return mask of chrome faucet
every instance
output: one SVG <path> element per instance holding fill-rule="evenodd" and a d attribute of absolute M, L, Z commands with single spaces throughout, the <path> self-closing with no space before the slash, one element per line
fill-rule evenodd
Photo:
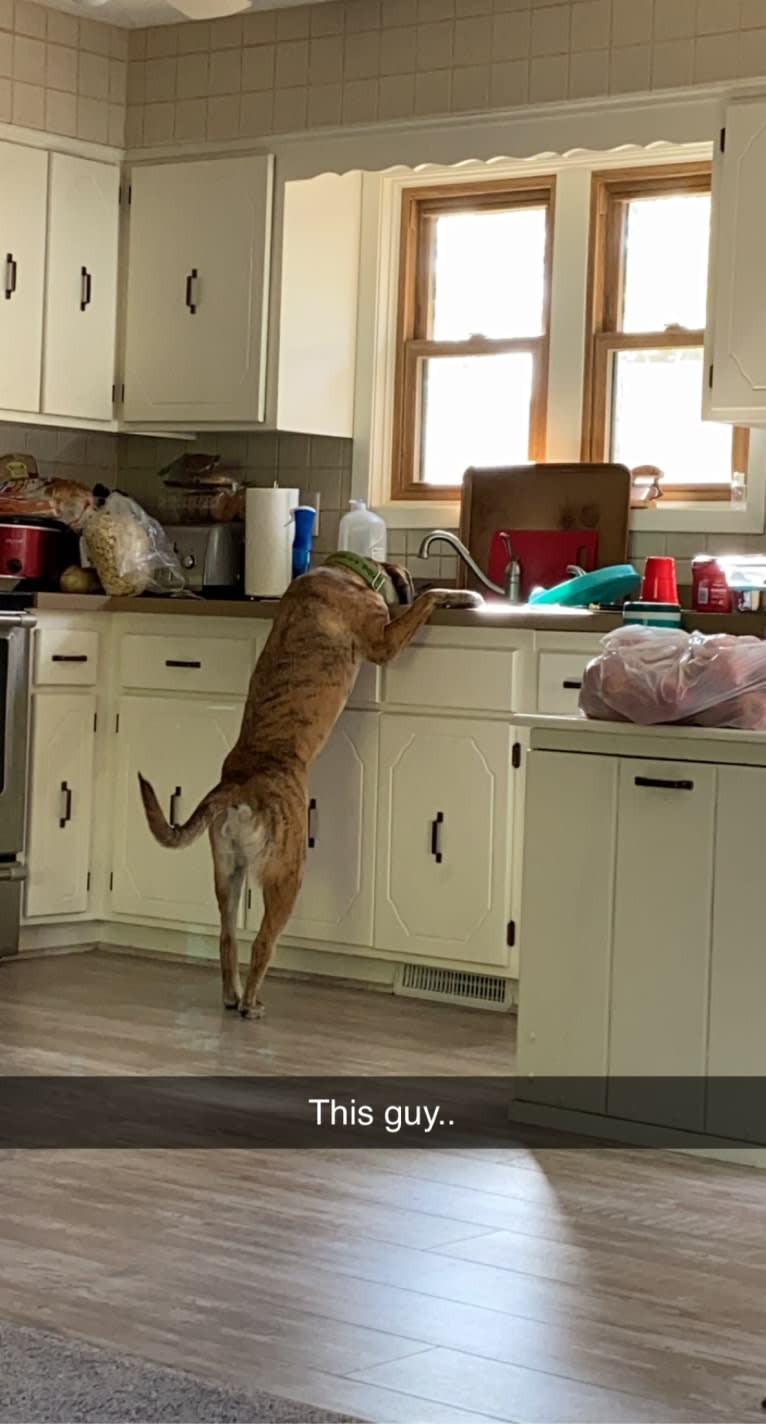
<path fill-rule="evenodd" d="M 509 535 L 503 535 L 508 557 L 503 586 L 496 584 L 485 575 L 461 541 L 452 532 L 441 530 L 433 530 L 423 538 L 417 556 L 424 559 L 429 557 L 432 545 L 437 542 L 445 543 L 455 550 L 462 560 L 484 587 L 514 603 L 520 602 L 520 571 L 518 563 L 513 555 Z"/>

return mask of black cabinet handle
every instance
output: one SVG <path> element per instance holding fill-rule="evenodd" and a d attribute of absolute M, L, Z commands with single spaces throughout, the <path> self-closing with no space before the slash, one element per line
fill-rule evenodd
<path fill-rule="evenodd" d="M 16 291 L 17 281 L 17 264 L 11 252 L 6 254 L 5 265 L 4 298 L 9 300 Z"/>
<path fill-rule="evenodd" d="M 685 780 L 666 779 L 637 776 L 634 779 L 634 783 L 637 787 L 648 788 L 653 788 L 684 791 L 691 791 L 695 788 L 693 781 Z"/>
<path fill-rule="evenodd" d="M 185 303 L 191 314 L 195 314 L 197 309 L 196 300 L 194 290 L 194 285 L 198 277 L 198 269 L 192 268 L 186 279 Z"/>
<path fill-rule="evenodd" d="M 171 826 L 175 827 L 177 823 L 176 816 L 176 804 L 181 796 L 181 789 L 178 785 L 171 796 L 170 801 L 169 815 L 168 819 Z"/>
<path fill-rule="evenodd" d="M 444 822 L 444 813 L 438 812 L 435 819 L 431 822 L 431 853 L 437 864 L 441 864 L 443 859 L 440 840 L 441 827 Z"/>
<path fill-rule="evenodd" d="M 317 809 L 317 799 L 311 798 L 308 805 L 307 830 L 307 844 L 309 849 L 314 849 L 316 844 L 315 823 L 315 817 Z"/>
<path fill-rule="evenodd" d="M 582 687 L 582 679 L 564 679 L 562 683 L 563 690 L 580 690 Z"/>
<path fill-rule="evenodd" d="M 81 270 L 80 312 L 84 312 L 87 308 L 91 301 L 92 295 L 92 274 L 90 274 L 84 265 Z"/>
<path fill-rule="evenodd" d="M 201 669 L 201 661 L 195 660 L 182 660 L 166 659 L 165 662 L 166 667 L 171 668 Z"/>
<path fill-rule="evenodd" d="M 61 787 L 61 792 L 64 797 L 64 812 L 59 821 L 59 826 L 62 830 L 71 819 L 72 813 L 72 791 L 67 782 L 62 780 Z"/>
<path fill-rule="evenodd" d="M 88 656 L 83 654 L 64 655 L 62 654 L 53 654 L 51 660 L 55 663 L 86 663 L 88 660 Z"/>

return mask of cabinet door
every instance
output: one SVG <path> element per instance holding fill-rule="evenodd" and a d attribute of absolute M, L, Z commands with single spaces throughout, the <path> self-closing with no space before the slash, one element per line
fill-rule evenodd
<path fill-rule="evenodd" d="M 88 910 L 88 881 L 91 840 L 93 790 L 95 697 L 90 694 L 37 694 L 33 700 L 27 882 L 25 908 L 27 917 L 80 914 Z"/>
<path fill-rule="evenodd" d="M 49 213 L 42 409 L 45 413 L 105 421 L 112 418 L 112 386 L 114 378 L 119 213 L 119 169 L 115 166 L 54 153 L 50 161 Z"/>
<path fill-rule="evenodd" d="M 712 366 L 712 380 L 705 384 L 705 414 L 716 419 L 758 423 L 766 420 L 766 351 L 762 337 L 766 318 L 766 292 L 763 281 L 763 233 L 766 211 L 766 100 L 760 98 L 731 104 L 727 109 L 725 151 L 717 154 L 713 190 L 713 224 L 711 244 L 711 277 L 706 354 L 708 371 Z"/>
<path fill-rule="evenodd" d="M 520 966 L 518 1036 L 518 1088 L 525 1099 L 596 1112 L 605 1110 L 609 1011 L 613 886 L 617 814 L 618 761 L 612 757 L 532 751 L 527 758 L 520 926 Z M 571 1085 L 550 1080 L 571 1078 Z"/>
<path fill-rule="evenodd" d="M 300 938 L 368 946 L 372 945 L 374 845 L 377 789 L 378 717 L 373 713 L 345 712 L 311 772 L 310 778 L 307 863 L 303 886 L 286 934 Z"/>
<path fill-rule="evenodd" d="M 764 874 L 763 819 L 766 802 L 766 770 L 750 767 L 719 766 L 715 855 L 708 1064 L 709 1073 L 706 1130 L 722 1136 L 752 1138 L 763 1143 L 763 1096 L 759 1081 L 766 1077 L 766 1038 L 764 1034 L 762 1008 L 766 998 L 766 956 L 763 951 L 764 921 Z M 726 1077 L 753 1080 L 727 1086 Z"/>
<path fill-rule="evenodd" d="M 263 156 L 222 160 L 142 166 L 132 171 L 126 329 L 124 419 L 157 422 L 256 422 L 263 419 L 264 359 L 271 207 L 271 160 Z"/>
<path fill-rule="evenodd" d="M 116 913 L 152 919 L 167 919 L 193 925 L 215 925 L 218 921 L 209 842 L 205 836 L 183 851 L 160 848 L 148 829 L 136 780 L 139 770 L 151 781 L 167 816 L 170 812 L 172 797 L 175 819 L 186 820 L 204 794 L 218 782 L 223 759 L 237 737 L 241 721 L 241 707 L 230 703 L 126 696 L 120 703 L 115 798 L 115 838 L 113 868 L 112 907 Z"/>
<path fill-rule="evenodd" d="M 353 425 L 362 189 L 362 173 L 326 174 L 285 185 L 283 206 L 277 425 L 278 430 L 352 437 Z"/>
<path fill-rule="evenodd" d="M 36 412 L 40 410 L 40 395 L 46 224 L 48 154 L 40 150 L 28 149 L 15 144 L 0 143 L 0 280 L 0 347 L 4 354 L 0 368 L 0 407 L 9 410 Z"/>
<path fill-rule="evenodd" d="M 507 725 L 455 719 L 391 716 L 382 718 L 375 944 L 407 954 L 501 966 L 508 961 L 507 928 L 509 896 L 511 803 L 510 730 Z"/>
<path fill-rule="evenodd" d="M 608 1108 L 612 1115 L 699 1130 L 702 1126 L 707 1031 L 716 768 L 698 763 L 646 762 L 626 758 L 620 768 L 612 975 Z"/>

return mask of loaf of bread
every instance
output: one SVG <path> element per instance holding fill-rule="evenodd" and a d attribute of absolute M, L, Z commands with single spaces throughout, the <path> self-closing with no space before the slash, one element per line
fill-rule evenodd
<path fill-rule="evenodd" d="M 0 458 L 0 516 L 11 517 L 44 518 L 56 520 L 76 531 L 81 528 L 84 519 L 94 502 L 93 492 L 78 481 L 40 476 L 35 458 L 25 454 L 8 454 Z"/>

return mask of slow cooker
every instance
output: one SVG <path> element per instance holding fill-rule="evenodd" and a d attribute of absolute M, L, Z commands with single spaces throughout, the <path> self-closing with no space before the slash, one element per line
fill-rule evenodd
<path fill-rule="evenodd" d="M 72 559 L 72 535 L 68 529 L 56 521 L 41 518 L 5 517 L 0 520 L 0 575 L 4 580 L 11 579 L 56 585 L 63 570 Z"/>

